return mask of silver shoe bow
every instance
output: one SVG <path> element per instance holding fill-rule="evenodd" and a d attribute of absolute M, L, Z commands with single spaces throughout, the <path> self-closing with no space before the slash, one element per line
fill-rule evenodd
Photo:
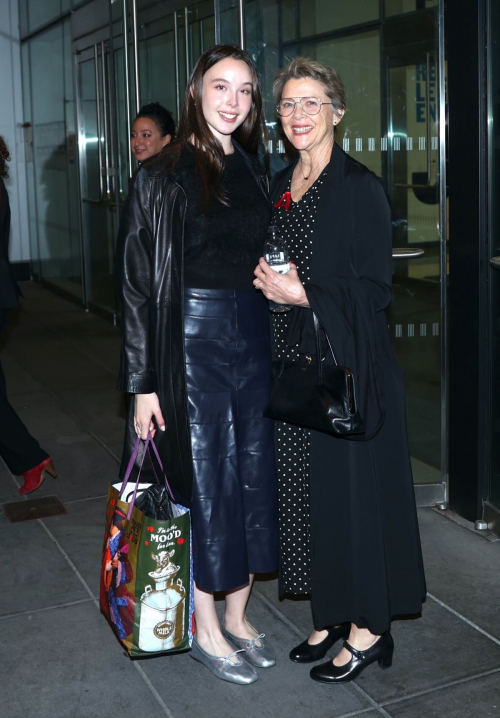
<path fill-rule="evenodd" d="M 256 667 L 267 668 L 276 665 L 276 657 L 274 651 L 264 641 L 265 635 L 263 632 L 253 639 L 241 638 L 237 637 L 230 633 L 227 629 L 223 628 L 222 631 L 226 638 L 238 649 L 243 649 L 245 652 L 244 660 Z M 260 641 L 260 645 L 256 644 Z"/>
<path fill-rule="evenodd" d="M 257 641 L 261 640 L 265 638 L 265 634 L 263 633 L 261 634 L 260 634 L 255 638 L 248 641 L 244 650 L 250 650 L 256 648 L 261 648 L 263 644 L 261 642 L 261 646 L 257 646 Z M 238 652 L 240 651 L 235 651 Z"/>
<path fill-rule="evenodd" d="M 232 663 L 234 665 L 238 665 L 241 661 L 239 658 L 237 663 L 236 663 L 230 660 L 238 654 L 243 652 L 244 654 L 245 650 L 243 649 L 239 649 L 235 651 L 224 657 L 223 658 L 224 662 L 228 661 Z"/>

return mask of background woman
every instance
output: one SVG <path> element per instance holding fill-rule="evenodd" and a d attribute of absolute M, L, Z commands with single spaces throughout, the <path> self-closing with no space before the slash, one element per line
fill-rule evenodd
<path fill-rule="evenodd" d="M 19 493 L 25 495 L 37 489 L 43 481 L 48 471 L 53 477 L 57 476 L 52 460 L 30 433 L 8 401 L 5 377 L 0 363 L 0 454 L 13 475 L 23 475 L 24 485 L 20 488 Z M 11 309 L 19 304 L 20 291 L 11 271 L 8 253 L 11 215 L 8 194 L 3 180 L 9 176 L 6 162 L 10 160 L 9 152 L 4 140 L 0 135 L 0 334 L 6 327 Z"/>
<path fill-rule="evenodd" d="M 391 665 L 393 648 L 390 626 L 393 615 L 420 613 L 425 585 L 406 432 L 403 377 L 392 351 L 384 310 L 391 298 L 392 261 L 390 208 L 380 183 L 368 169 L 344 153 L 334 141 L 334 132 L 345 111 L 345 89 L 338 74 L 320 63 L 298 57 L 277 74 L 274 87 L 277 107 L 285 134 L 298 151 L 298 160 L 274 177 L 270 194 L 276 207 L 274 219 L 290 246 L 291 256 L 298 265 L 286 275 L 275 274 L 262 258 L 255 272 L 255 286 L 274 302 L 295 305 L 290 313 L 273 318 L 277 357 L 287 352 L 294 361 L 315 353 L 311 308 L 331 341 L 339 364 L 352 369 L 359 408 L 366 430 L 360 437 L 340 438 L 282 423 L 278 425 L 278 476 L 280 493 L 281 591 L 311 594 L 315 631 L 290 653 L 291 660 L 304 663 L 321 659 L 339 638 L 349 639 L 334 660 L 312 668 L 311 677 L 326 684 L 351 680 L 376 659 L 383 668 Z M 301 333 L 288 338 L 290 323 L 300 311 Z M 326 363 L 333 361 L 325 345 Z"/>
<path fill-rule="evenodd" d="M 275 663 L 274 655 L 244 616 L 254 573 L 276 570 L 278 561 L 277 492 L 272 422 L 261 417 L 268 399 L 271 355 L 268 306 L 264 297 L 253 289 L 253 269 L 260 254 L 272 214 L 263 168 L 244 148 L 256 150 L 261 130 L 262 102 L 255 65 L 247 54 L 234 46 L 215 46 L 201 56 L 192 74 L 186 95 L 176 143 L 154 160 L 144 161 L 137 173 L 122 217 L 117 258 L 122 300 L 123 344 L 119 389 L 136 394 L 128 422 L 123 469 L 138 433 L 143 439 L 158 427 L 155 438 L 171 484 L 192 512 L 195 589 L 196 636 L 191 655 L 222 679 L 244 684 L 258 679 L 253 665 L 267 668 Z M 222 632 L 215 608 L 213 591 L 225 591 L 225 626 Z"/>
<path fill-rule="evenodd" d="M 131 148 L 138 162 L 142 162 L 147 159 L 161 152 L 161 150 L 173 140 L 175 135 L 175 123 L 169 111 L 158 103 L 151 103 L 142 106 L 134 121 L 130 137 Z"/>

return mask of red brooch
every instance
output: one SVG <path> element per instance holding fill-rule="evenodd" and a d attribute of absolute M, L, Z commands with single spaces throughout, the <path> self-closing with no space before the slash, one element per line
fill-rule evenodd
<path fill-rule="evenodd" d="M 290 209 L 291 201 L 291 191 L 286 191 L 274 206 L 276 208 L 282 208 L 288 211 Z"/>

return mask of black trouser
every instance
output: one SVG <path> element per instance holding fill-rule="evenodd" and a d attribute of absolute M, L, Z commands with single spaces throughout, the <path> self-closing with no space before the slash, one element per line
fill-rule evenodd
<path fill-rule="evenodd" d="M 31 435 L 11 405 L 8 401 L 5 376 L 0 361 L 0 455 L 7 465 L 12 474 L 19 475 L 41 463 L 48 455 Z M 7 323 L 10 310 L 0 308 L 0 335 Z"/>

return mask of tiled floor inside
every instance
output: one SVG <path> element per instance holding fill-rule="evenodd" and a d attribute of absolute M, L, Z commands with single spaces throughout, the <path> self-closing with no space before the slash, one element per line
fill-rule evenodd
<path fill-rule="evenodd" d="M 277 667 L 259 673 L 259 681 L 246 688 L 219 681 L 186 654 L 131 661 L 121 648 L 98 609 L 97 597 L 107 483 L 116 478 L 123 431 L 124 397 L 114 390 L 119 356 L 119 332 L 103 320 L 29 282 L 22 287 L 26 298 L 2 341 L 1 355 L 11 401 L 27 425 L 54 459 L 60 477 L 54 482 L 49 476 L 33 497 L 56 493 L 67 508 L 66 515 L 12 525 L 0 513 L 1 576 L 0 593 L 0 716 L 7 718 L 160 718 L 336 718 L 352 716 L 407 718 L 491 718 L 500 716 L 500 542 L 491 542 L 429 509 L 419 509 L 429 594 L 421 619 L 393 623 L 396 650 L 392 669 L 381 672 L 375 663 L 353 684 L 331 687 L 311 682 L 308 668 L 288 661 L 288 650 L 307 635 L 311 624 L 309 602 L 278 599 L 276 580 L 257 580 L 249 605 L 249 620 L 268 636 L 279 653 Z M 0 503 L 18 500 L 19 479 L 11 475 L 0 461 Z"/>

